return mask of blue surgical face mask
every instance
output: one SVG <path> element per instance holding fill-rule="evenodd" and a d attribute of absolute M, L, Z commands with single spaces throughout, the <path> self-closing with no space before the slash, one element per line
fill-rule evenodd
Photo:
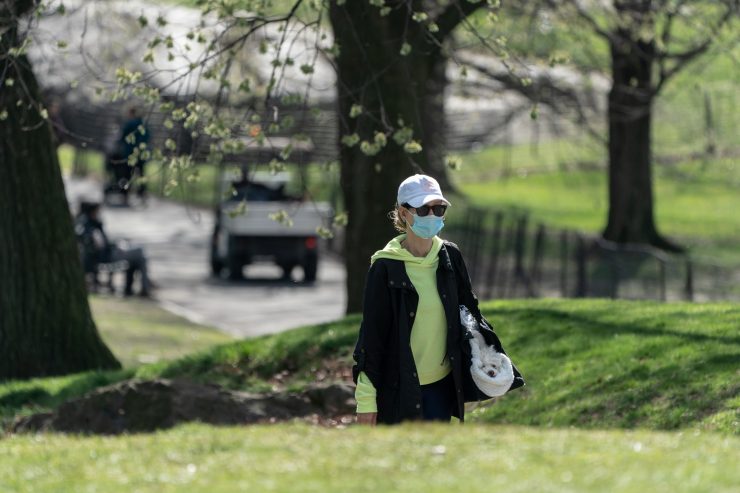
<path fill-rule="evenodd" d="M 430 213 L 426 216 L 422 216 L 414 215 L 414 222 L 410 229 L 417 235 L 422 238 L 428 239 L 432 238 L 442 230 L 444 226 L 444 217 L 438 217 Z"/>

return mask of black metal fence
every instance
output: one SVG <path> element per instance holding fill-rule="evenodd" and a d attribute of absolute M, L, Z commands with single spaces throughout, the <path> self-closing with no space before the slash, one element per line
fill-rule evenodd
<path fill-rule="evenodd" d="M 462 224 L 450 221 L 445 229 L 446 237 L 459 244 L 465 255 L 472 281 L 481 298 L 562 297 L 595 297 L 667 300 L 740 300 L 740 268 L 730 268 L 697 261 L 685 255 L 670 255 L 650 247 L 614 244 L 599 238 L 568 230 L 549 227 L 532 221 L 526 213 L 482 210 L 472 208 L 459 216 L 466 218 Z"/>

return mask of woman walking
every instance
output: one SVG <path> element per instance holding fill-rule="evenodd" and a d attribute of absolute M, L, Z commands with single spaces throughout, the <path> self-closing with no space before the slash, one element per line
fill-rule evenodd
<path fill-rule="evenodd" d="M 479 321 L 481 317 L 462 255 L 456 245 L 437 236 L 444 226 L 444 217 L 450 202 L 444 197 L 436 180 L 426 175 L 414 175 L 403 181 L 398 190 L 396 207 L 389 215 L 400 234 L 372 256 L 364 293 L 363 319 L 354 353 L 353 375 L 356 381 L 357 419 L 359 423 L 374 425 L 378 423 L 390 424 L 410 420 L 440 421 L 449 422 L 452 416 L 464 419 L 464 400 L 462 354 L 462 336 L 458 305 L 465 305 Z"/>

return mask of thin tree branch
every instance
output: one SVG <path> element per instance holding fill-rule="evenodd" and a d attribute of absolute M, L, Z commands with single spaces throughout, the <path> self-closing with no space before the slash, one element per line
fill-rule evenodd
<path fill-rule="evenodd" d="M 655 95 L 665 86 L 666 82 L 676 75 L 689 63 L 699 56 L 707 52 L 714 42 L 715 39 L 713 35 L 706 38 L 699 43 L 688 49 L 681 52 L 673 53 L 666 51 L 659 55 L 660 65 L 659 79 L 653 92 Z M 713 34 L 719 32 L 736 15 L 738 8 L 739 0 L 733 0 L 727 4 L 727 9 L 712 30 Z M 670 69 L 666 68 L 666 61 L 673 61 L 674 63 Z"/>
<path fill-rule="evenodd" d="M 434 33 L 434 37 L 442 42 L 462 21 L 479 9 L 487 5 L 486 0 L 481 0 L 475 3 L 465 0 L 457 0 L 436 16 L 435 21 L 439 29 L 438 33 Z"/>

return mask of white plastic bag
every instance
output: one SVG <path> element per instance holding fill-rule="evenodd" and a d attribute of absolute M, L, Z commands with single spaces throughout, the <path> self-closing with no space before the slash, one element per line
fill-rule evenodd
<path fill-rule="evenodd" d="M 465 305 L 460 305 L 460 317 L 462 325 L 466 333 L 470 334 L 471 361 L 470 372 L 472 379 L 480 391 L 491 398 L 503 395 L 508 391 L 514 380 L 513 366 L 510 360 L 505 354 L 497 352 L 495 348 L 486 344 L 485 340 L 478 328 L 478 322 Z"/>

